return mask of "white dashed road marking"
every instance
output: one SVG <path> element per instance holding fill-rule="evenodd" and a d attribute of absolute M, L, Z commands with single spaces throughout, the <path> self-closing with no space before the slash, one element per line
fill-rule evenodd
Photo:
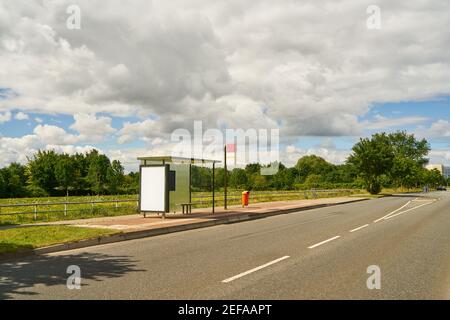
<path fill-rule="evenodd" d="M 364 228 L 370 225 L 368 224 L 361 226 L 357 228 L 350 230 L 351 234 L 353 232 L 355 232 Z"/>
<path fill-rule="evenodd" d="M 265 264 L 252 269 L 239 274 L 232 277 L 226 279 L 221 282 L 225 283 L 228 283 L 237 279 L 245 276 L 252 273 L 260 270 L 274 264 L 286 259 L 290 257 L 291 256 L 285 256 L 278 259 L 277 259 Z"/>
<path fill-rule="evenodd" d="M 307 248 L 312 249 L 319 246 L 329 242 L 337 239 L 341 237 L 340 236 L 336 236 L 332 238 L 326 240 L 313 245 Z"/>

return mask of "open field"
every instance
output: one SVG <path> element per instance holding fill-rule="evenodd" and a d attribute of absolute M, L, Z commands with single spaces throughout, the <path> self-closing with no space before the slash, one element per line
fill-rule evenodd
<path fill-rule="evenodd" d="M 109 195 L 111 196 L 56 197 L 0 199 L 0 225 L 19 224 L 38 222 L 56 221 L 76 219 L 85 219 L 99 217 L 126 215 L 137 213 L 138 207 L 138 195 Z M 304 190 L 282 191 L 253 191 L 250 195 L 250 203 L 288 200 L 294 200 L 348 196 L 369 196 L 365 191 L 357 189 L 349 189 L 347 190 Z M 212 196 L 211 192 L 195 192 L 191 195 L 194 208 L 210 207 L 212 203 Z M 228 194 L 228 205 L 237 205 L 241 203 L 241 191 L 234 190 L 230 190 Z M 224 202 L 223 191 L 216 191 L 215 202 L 216 206 L 223 206 Z M 419 190 L 411 190 L 385 189 L 383 194 L 402 192 L 421 191 Z M 104 203 L 103 201 L 118 201 Z M 30 204 L 27 206 L 22 206 L 22 204 Z M 2 207 L 2 205 L 8 205 L 8 207 Z"/>
<path fill-rule="evenodd" d="M 0 224 L 18 224 L 38 222 L 54 221 L 76 219 L 85 219 L 97 217 L 111 216 L 133 214 L 137 212 L 137 195 L 112 195 L 110 196 L 58 197 L 33 198 L 0 199 Z M 129 202 L 105 203 L 101 203 L 101 201 L 112 201 L 115 200 L 133 200 Z M 29 206 L 21 206 L 1 207 L 3 205 L 21 205 L 24 204 L 29 204 Z M 63 204 L 66 202 L 70 204 Z"/>

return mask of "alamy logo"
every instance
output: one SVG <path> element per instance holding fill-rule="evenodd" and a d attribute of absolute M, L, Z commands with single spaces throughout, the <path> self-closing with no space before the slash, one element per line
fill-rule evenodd
<path fill-rule="evenodd" d="M 81 270 L 79 266 L 75 265 L 71 265 L 67 268 L 66 273 L 71 275 L 67 278 L 66 285 L 69 290 L 72 290 L 77 289 L 77 290 L 81 289 Z"/>
<path fill-rule="evenodd" d="M 79 6 L 75 5 L 70 5 L 69 7 L 68 5 L 66 12 L 69 16 L 66 21 L 66 27 L 70 30 L 77 30 L 81 29 L 81 10 Z"/>
<path fill-rule="evenodd" d="M 381 289 L 381 270 L 379 266 L 375 265 L 372 265 L 367 268 L 367 273 L 371 275 L 369 277 L 367 280 L 366 284 L 368 289 L 370 290 L 377 289 Z"/>
<path fill-rule="evenodd" d="M 370 15 L 367 19 L 366 24 L 367 28 L 371 30 L 377 30 L 381 29 L 381 10 L 379 6 L 375 5 L 371 5 L 367 7 L 366 12 L 366 13 Z"/>
<path fill-rule="evenodd" d="M 194 130 L 193 135 L 186 129 L 176 129 L 171 136 L 171 141 L 175 143 L 175 146 L 172 150 L 172 156 L 176 157 L 197 158 L 209 157 L 220 160 L 223 156 L 223 149 L 225 144 L 234 144 L 233 150 L 236 165 L 243 165 L 251 163 L 259 163 L 264 165 L 261 169 L 261 175 L 273 175 L 277 173 L 279 168 L 279 129 L 226 129 L 225 132 L 218 129 L 210 129 L 203 131 L 203 121 L 194 121 Z"/>

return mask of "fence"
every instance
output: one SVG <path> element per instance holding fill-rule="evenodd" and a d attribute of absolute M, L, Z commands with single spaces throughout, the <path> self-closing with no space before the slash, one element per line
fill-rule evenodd
<path fill-rule="evenodd" d="M 276 191 L 252 191 L 250 194 L 250 201 L 259 202 L 282 200 L 309 199 L 314 199 L 328 197 L 346 196 L 360 192 L 364 192 L 362 190 L 350 189 L 311 189 L 309 190 Z M 210 205 L 212 202 L 212 196 L 208 194 L 193 195 L 193 200 L 194 206 Z M 241 192 L 232 191 L 227 193 L 227 204 L 236 204 L 241 202 Z M 215 201 L 216 205 L 223 204 L 224 200 L 223 193 L 218 193 L 215 197 Z"/>
<path fill-rule="evenodd" d="M 113 204 L 115 209 L 119 209 L 119 203 L 136 203 L 136 208 L 138 208 L 139 199 L 122 199 L 120 200 L 101 200 L 79 201 L 71 201 L 49 202 L 19 203 L 21 204 L 0 204 L 0 216 L 25 215 L 34 215 L 34 220 L 38 220 L 37 219 L 38 214 L 51 213 L 59 213 L 63 212 L 65 217 L 68 212 L 90 210 L 92 213 L 95 209 L 95 206 L 101 204 Z M 6 208 L 32 208 L 32 211 L 6 212 L 2 212 Z M 58 205 L 62 209 L 48 210 L 38 210 L 39 207 L 57 207 Z M 90 208 L 70 208 L 70 206 L 76 206 L 90 206 Z"/>
<path fill-rule="evenodd" d="M 33 219 L 37 220 L 39 214 L 63 213 L 65 218 L 69 212 L 82 212 L 93 213 L 97 208 L 110 209 L 116 209 L 116 211 L 121 208 L 120 203 L 135 203 L 133 207 L 137 212 L 139 204 L 139 200 L 136 198 L 132 199 L 108 200 L 70 201 L 46 202 L 19 203 L 17 204 L 0 204 L 0 217 L 5 216 L 12 216 L 33 215 Z M 350 195 L 361 190 L 351 189 L 340 189 L 320 190 L 313 189 L 309 190 L 279 191 L 251 191 L 250 200 L 254 202 L 261 202 L 281 200 L 310 199 L 316 199 L 322 197 L 332 197 Z M 212 198 L 211 194 L 197 193 L 193 193 L 192 198 L 195 207 L 202 207 L 212 205 Z M 230 191 L 227 196 L 227 203 L 231 205 L 240 203 L 241 195 L 241 191 Z M 217 192 L 215 199 L 216 205 L 223 205 L 224 201 L 224 197 L 222 192 Z M 9 208 L 26 208 L 26 211 L 11 211 L 6 209 Z M 47 207 L 47 210 L 38 210 L 43 207 Z M 51 208 L 57 208 L 52 210 Z"/>

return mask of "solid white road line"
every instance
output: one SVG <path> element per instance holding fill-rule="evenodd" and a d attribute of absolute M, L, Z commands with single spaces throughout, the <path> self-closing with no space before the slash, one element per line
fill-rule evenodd
<path fill-rule="evenodd" d="M 369 226 L 369 224 L 367 224 L 362 226 L 361 226 L 357 228 L 350 230 L 351 234 L 353 232 L 355 232 Z"/>
<path fill-rule="evenodd" d="M 386 218 L 384 219 L 387 220 L 397 216 L 410 211 L 415 210 L 424 206 L 429 205 L 435 202 L 435 201 L 427 203 L 426 203 L 415 207 L 398 213 L 393 215 Z"/>
<path fill-rule="evenodd" d="M 232 281 L 245 276 L 252 273 L 260 270 L 274 264 L 286 259 L 287 259 L 291 256 L 285 256 L 278 259 L 277 259 L 265 264 L 252 269 L 239 274 L 235 276 L 229 278 L 222 281 L 224 283 L 228 283 Z"/>
<path fill-rule="evenodd" d="M 340 238 L 340 236 L 335 236 L 335 237 L 328 239 L 319 243 L 313 245 L 307 248 L 312 249 L 321 245 L 327 243 L 336 239 Z"/>
<path fill-rule="evenodd" d="M 375 223 L 380 221 L 391 215 L 396 213 L 401 210 L 407 206 L 411 203 L 411 200 L 406 203 L 406 204 L 399 208 L 376 220 L 373 222 Z"/>

